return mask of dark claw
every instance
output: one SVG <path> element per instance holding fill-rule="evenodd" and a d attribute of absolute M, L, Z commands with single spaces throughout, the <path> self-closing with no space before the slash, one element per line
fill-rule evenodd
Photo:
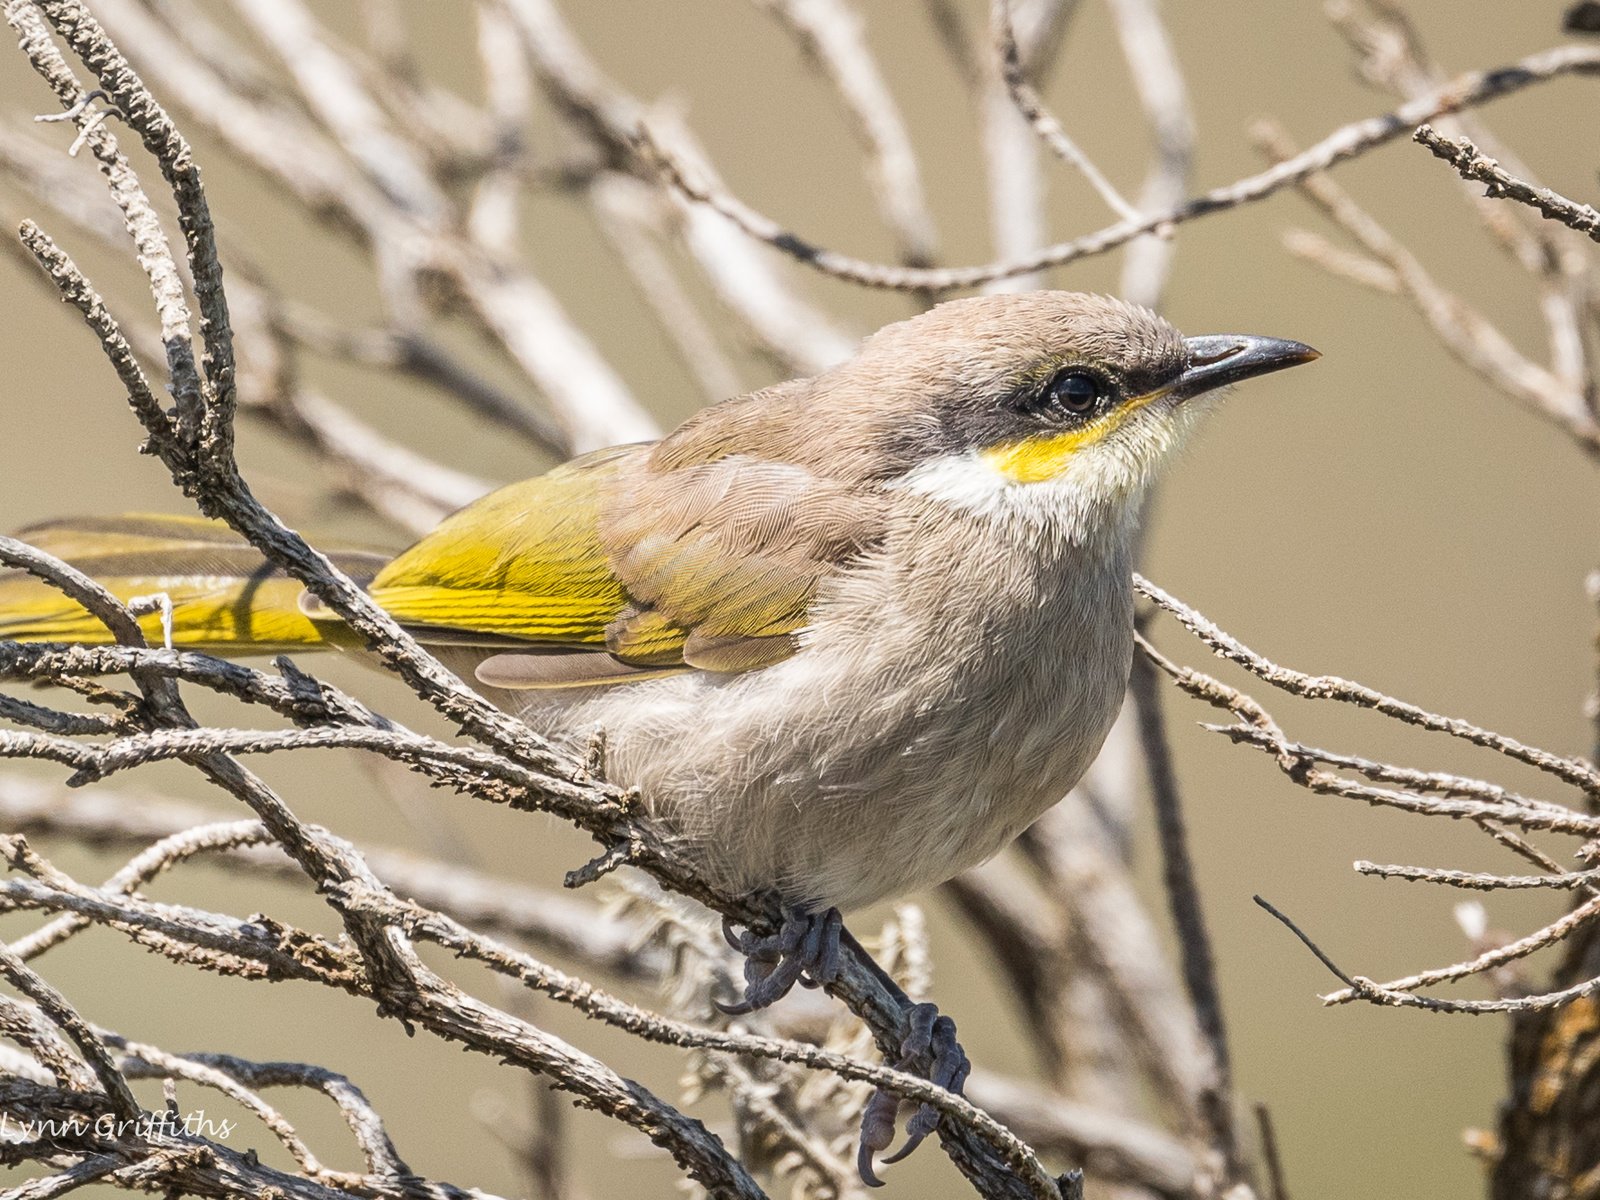
<path fill-rule="evenodd" d="M 921 1061 L 930 1061 L 928 1077 L 934 1084 L 960 1095 L 970 1069 L 970 1062 L 957 1041 L 954 1021 L 940 1014 L 932 1003 L 918 1004 L 908 1011 L 908 1031 L 901 1045 L 902 1057 L 895 1067 L 903 1071 L 916 1071 Z M 874 1154 L 887 1148 L 892 1141 L 900 1102 L 893 1094 L 880 1089 L 873 1094 L 863 1114 L 861 1142 L 857 1166 L 865 1184 L 879 1186 L 872 1168 Z M 939 1126 L 940 1112 L 930 1104 L 921 1104 L 907 1125 L 907 1143 L 898 1151 L 883 1160 L 887 1165 L 899 1162 L 909 1156 Z"/>
<path fill-rule="evenodd" d="M 824 986 L 838 978 L 842 959 L 843 923 L 837 908 L 820 913 L 789 908 L 777 933 L 759 936 L 747 930 L 736 932 L 731 922 L 723 921 L 722 933 L 729 946 L 744 956 L 744 996 L 734 1004 L 714 1003 L 729 1016 L 744 1015 L 775 1003 L 799 983 L 809 987 Z M 936 1006 L 926 1002 L 907 1009 L 907 1031 L 901 1043 L 897 1070 L 920 1072 L 927 1063 L 927 1077 L 937 1085 L 959 1095 L 971 1066 L 958 1042 L 954 1021 L 939 1014 Z M 857 1166 L 861 1178 L 868 1187 L 883 1186 L 874 1169 L 874 1158 L 894 1142 L 901 1099 L 880 1088 L 872 1094 L 863 1112 Z M 921 1104 L 908 1123 L 906 1145 L 882 1161 L 895 1164 L 908 1156 L 939 1126 L 940 1113 L 930 1104 Z"/>
<path fill-rule="evenodd" d="M 752 957 L 747 960 L 745 969 L 746 989 L 744 998 L 731 1006 L 718 1003 L 718 1007 L 727 1015 L 742 1015 L 768 1006 L 785 996 L 798 980 L 805 967 L 804 959 L 791 955 L 774 961 Z"/>
<path fill-rule="evenodd" d="M 882 1159 L 885 1165 L 891 1165 L 900 1162 L 914 1152 L 937 1125 L 937 1112 L 924 1104 L 907 1127 L 908 1138 L 904 1146 L 898 1151 Z M 923 1129 L 919 1124 L 921 1117 L 927 1112 L 934 1112 L 934 1121 Z"/>
<path fill-rule="evenodd" d="M 860 1140 L 857 1157 L 858 1174 L 866 1185 L 875 1188 L 884 1185 L 873 1171 L 873 1159 L 876 1154 L 888 1148 L 894 1140 L 900 1099 L 892 1093 L 879 1089 L 873 1093 L 863 1111 Z"/>
<path fill-rule="evenodd" d="M 777 934 L 760 937 L 748 931 L 735 933 L 730 922 L 723 921 L 723 936 L 730 946 L 745 956 L 745 994 L 734 1004 L 714 1003 L 725 1015 L 743 1015 L 773 1004 L 787 994 L 797 982 L 819 987 L 837 979 L 841 958 L 842 919 L 836 908 L 820 914 L 797 909 L 789 909 Z"/>

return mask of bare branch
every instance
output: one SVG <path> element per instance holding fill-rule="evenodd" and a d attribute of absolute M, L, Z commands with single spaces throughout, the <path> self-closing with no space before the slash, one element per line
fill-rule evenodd
<path fill-rule="evenodd" d="M 967 288 L 1060 265 L 1113 249 L 1143 235 L 1270 196 L 1283 188 L 1395 140 L 1423 122 L 1568 74 L 1593 75 L 1600 71 L 1600 51 L 1578 46 L 1566 46 L 1529 56 L 1507 67 L 1464 74 L 1446 85 L 1387 114 L 1345 125 L 1302 153 L 1259 174 L 1196 196 L 1171 208 L 1048 247 L 1026 258 L 974 267 L 915 270 L 853 258 L 805 240 L 749 206 L 675 155 L 645 128 L 638 133 L 638 149 L 654 161 L 664 178 L 687 197 L 722 214 L 749 235 L 828 275 L 869 287 L 897 290 L 947 290 Z"/>
<path fill-rule="evenodd" d="M 1465 136 L 1453 141 L 1442 136 L 1429 125 L 1421 125 L 1414 134 L 1414 140 L 1451 165 L 1465 179 L 1487 184 L 1486 195 L 1492 198 L 1509 198 L 1534 209 L 1547 219 L 1556 221 L 1600 243 L 1600 212 L 1587 205 L 1581 205 L 1547 188 L 1536 187 L 1504 170 L 1495 160 L 1488 158 Z"/>
<path fill-rule="evenodd" d="M 1474 960 L 1384 984 L 1346 973 L 1319 946 L 1286 915 L 1258 896 L 1255 901 L 1282 923 L 1347 987 L 1324 997 L 1324 1004 L 1333 1005 L 1359 1000 L 1390 1007 L 1411 1007 L 1439 1013 L 1474 1014 L 1534 1011 L 1558 1007 L 1600 991 L 1600 976 L 1560 991 L 1530 996 L 1483 1001 L 1443 999 L 1412 994 L 1413 989 L 1458 979 L 1484 972 L 1559 942 L 1577 926 L 1600 914 L 1600 900 L 1593 900 L 1535 934 L 1486 953 Z"/>
<path fill-rule="evenodd" d="M 95 1076 L 112 1110 L 124 1120 L 136 1119 L 143 1110 L 114 1061 L 105 1043 L 63 995 L 29 967 L 10 948 L 0 947 L 0 972 L 11 985 L 37 1005 L 42 1016 L 72 1043 Z"/>
<path fill-rule="evenodd" d="M 1012 26 L 1009 0 L 991 0 L 991 25 L 999 59 L 1001 77 L 1013 102 L 1041 140 L 1057 157 L 1079 171 L 1111 210 L 1125 221 L 1137 221 L 1140 213 L 1123 196 L 1068 135 L 1058 119 L 1048 111 L 1038 93 L 1025 77 L 1020 53 Z"/>
<path fill-rule="evenodd" d="M 1441 716 L 1368 687 L 1331 675 L 1314 676 L 1281 667 L 1250 649 L 1208 619 L 1141 576 L 1135 576 L 1135 589 L 1178 619 L 1183 626 L 1219 656 L 1237 664 L 1273 686 L 1302 698 L 1335 701 L 1369 709 L 1398 721 L 1432 731 L 1443 732 L 1534 767 L 1590 794 L 1600 794 L 1600 772 L 1582 760 L 1558 756 L 1456 718 Z"/>
<path fill-rule="evenodd" d="M 1391 271 L 1398 287 L 1413 303 L 1443 344 L 1461 361 L 1521 404 L 1556 424 L 1591 456 L 1600 457 L 1600 428 L 1582 394 L 1551 371 L 1529 360 L 1495 327 L 1476 310 L 1438 284 L 1410 251 L 1353 201 L 1337 184 L 1325 176 L 1313 175 L 1299 181 L 1298 188 L 1340 226 L 1350 232 L 1370 255 Z M 1258 126 L 1255 139 L 1271 157 L 1287 162 L 1293 149 L 1282 130 L 1268 121 Z"/>

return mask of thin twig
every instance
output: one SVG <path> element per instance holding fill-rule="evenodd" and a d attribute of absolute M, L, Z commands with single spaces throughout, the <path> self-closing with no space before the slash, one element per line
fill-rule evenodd
<path fill-rule="evenodd" d="M 1495 160 L 1487 157 L 1465 136 L 1455 140 L 1445 138 L 1430 126 L 1425 124 L 1415 130 L 1414 140 L 1451 165 L 1463 178 L 1487 185 L 1486 195 L 1493 198 L 1508 198 L 1534 209 L 1547 219 L 1556 221 L 1600 243 L 1600 211 L 1569 199 L 1548 188 L 1536 187 L 1504 170 Z"/>
<path fill-rule="evenodd" d="M 1185 986 L 1209 1052 L 1211 1077 L 1201 1101 L 1213 1142 L 1231 1176 L 1243 1170 L 1232 1109 L 1231 1059 L 1213 951 L 1191 855 L 1178 784 L 1167 738 L 1157 669 L 1143 656 L 1136 658 L 1131 674 L 1130 689 L 1155 812 L 1168 905 L 1177 934 Z"/>
<path fill-rule="evenodd" d="M 1058 119 L 1047 109 L 1037 91 L 1026 79 L 1011 19 L 1011 0 L 991 0 L 991 25 L 1001 68 L 1001 77 L 1012 100 L 1039 138 L 1055 155 L 1078 171 L 1113 212 L 1124 221 L 1138 221 L 1140 216 L 1139 210 L 1126 200 L 1110 181 L 1068 135 Z"/>
<path fill-rule="evenodd" d="M 1341 127 L 1304 152 L 1261 173 L 1212 190 L 1170 208 L 1044 248 L 1021 259 L 972 267 L 917 270 L 863 260 L 824 248 L 789 231 L 692 168 L 644 126 L 637 131 L 637 148 L 657 165 L 664 179 L 687 197 L 722 214 L 749 235 L 830 276 L 873 288 L 942 291 L 971 287 L 1040 270 L 1109 251 L 1143 235 L 1264 198 L 1308 176 L 1354 158 L 1407 134 L 1420 123 L 1568 74 L 1591 75 L 1600 72 L 1600 51 L 1578 46 L 1564 46 L 1530 56 L 1503 68 L 1467 73 L 1431 93 L 1385 114 Z"/>
<path fill-rule="evenodd" d="M 1309 675 L 1281 666 L 1263 657 L 1195 610 L 1140 576 L 1134 576 L 1135 589 L 1168 612 L 1214 652 L 1275 687 L 1306 699 L 1330 700 L 1370 709 L 1390 718 L 1428 730 L 1442 732 L 1532 766 L 1589 793 L 1600 794 L 1600 771 L 1582 760 L 1556 755 L 1456 718 L 1442 716 L 1360 684 L 1333 675 Z"/>

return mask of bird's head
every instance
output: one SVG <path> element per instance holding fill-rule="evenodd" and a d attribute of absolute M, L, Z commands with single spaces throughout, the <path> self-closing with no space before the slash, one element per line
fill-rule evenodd
<path fill-rule="evenodd" d="M 836 371 L 839 394 L 869 400 L 880 464 L 888 483 L 965 507 L 1039 513 L 1063 512 L 1093 526 L 1136 514 L 1145 491 L 1200 416 L 1229 384 L 1316 359 L 1317 352 L 1299 342 L 1245 335 L 1186 337 L 1150 311 L 1107 297 L 1054 290 L 978 297 L 953 301 L 878 332 L 852 361 Z"/>

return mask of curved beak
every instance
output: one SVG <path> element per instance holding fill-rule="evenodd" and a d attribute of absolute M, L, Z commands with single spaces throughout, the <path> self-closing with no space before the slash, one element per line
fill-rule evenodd
<path fill-rule="evenodd" d="M 1247 335 L 1209 335 L 1186 338 L 1191 363 L 1179 378 L 1174 391 L 1178 399 L 1185 399 L 1251 378 L 1315 360 L 1321 356 L 1318 351 L 1298 341 Z"/>

